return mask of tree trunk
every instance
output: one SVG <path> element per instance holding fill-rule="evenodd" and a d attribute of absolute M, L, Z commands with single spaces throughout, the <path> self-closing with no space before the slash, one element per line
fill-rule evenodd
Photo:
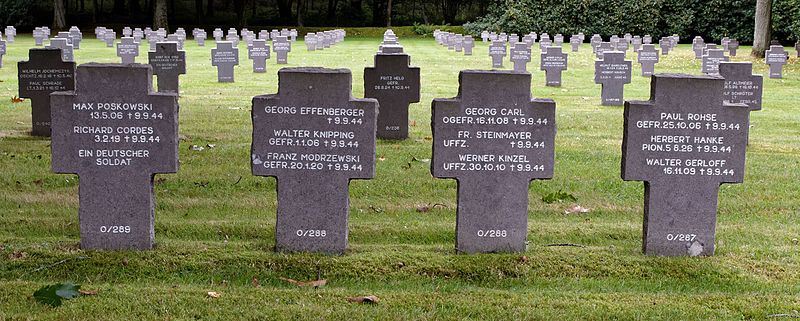
<path fill-rule="evenodd" d="M 384 0 L 374 0 L 372 8 L 373 9 L 372 26 L 378 27 L 384 25 L 385 25 L 384 17 L 385 11 L 384 4 Z"/>
<path fill-rule="evenodd" d="M 299 0 L 297 1 L 296 12 L 296 24 L 301 27 L 303 26 L 303 12 L 305 4 L 305 0 Z"/>
<path fill-rule="evenodd" d="M 765 51 L 769 49 L 771 37 L 771 10 L 772 5 L 771 0 L 757 0 L 756 6 L 755 17 L 754 39 L 751 54 L 751 56 L 761 58 L 765 57 Z"/>
<path fill-rule="evenodd" d="M 388 0 L 387 4 L 386 17 L 386 25 L 387 27 L 391 27 L 391 23 L 392 17 L 391 19 L 392 13 L 392 0 Z"/>
<path fill-rule="evenodd" d="M 54 0 L 53 4 L 54 10 L 53 24 L 52 26 L 55 32 L 62 31 L 66 30 L 65 11 L 65 5 L 64 0 Z"/>
<path fill-rule="evenodd" d="M 237 24 L 240 28 L 245 26 L 246 25 L 246 21 L 244 13 L 245 1 L 246 0 L 234 0 L 234 8 L 237 19 Z"/>
<path fill-rule="evenodd" d="M 336 9 L 337 1 L 335 0 L 328 0 L 327 17 L 327 21 L 331 22 L 335 19 L 336 13 Z"/>
<path fill-rule="evenodd" d="M 112 11 L 112 13 L 119 15 L 121 15 L 125 13 L 125 0 L 114 0 L 114 5 Z"/>
<path fill-rule="evenodd" d="M 276 0 L 278 7 L 279 11 L 279 15 L 281 22 L 287 24 L 291 23 L 292 19 L 292 4 L 293 0 Z"/>
<path fill-rule="evenodd" d="M 213 17 L 214 13 L 214 0 L 207 0 L 207 5 L 206 10 L 205 17 Z"/>
<path fill-rule="evenodd" d="M 445 23 L 451 25 L 455 23 L 455 18 L 456 18 L 460 2 L 460 0 L 441 0 L 443 18 Z"/>
<path fill-rule="evenodd" d="M 85 10 L 85 0 L 80 0 L 79 5 L 79 10 L 80 12 L 84 12 Z"/>
<path fill-rule="evenodd" d="M 153 28 L 157 30 L 159 28 L 163 28 L 169 32 L 168 25 L 168 15 L 167 0 L 154 0 L 153 13 Z"/>
<path fill-rule="evenodd" d="M 142 11 L 141 8 L 142 10 L 139 0 L 130 0 L 129 3 L 129 12 L 131 13 L 131 17 L 137 20 L 139 19 L 136 19 Z"/>
<path fill-rule="evenodd" d="M 202 25 L 203 21 L 203 0 L 195 0 L 195 8 L 196 18 L 196 22 L 198 25 Z"/>
<path fill-rule="evenodd" d="M 93 0 L 92 6 L 93 12 L 93 21 L 92 19 L 93 24 L 97 24 L 99 15 L 100 14 L 98 0 Z"/>

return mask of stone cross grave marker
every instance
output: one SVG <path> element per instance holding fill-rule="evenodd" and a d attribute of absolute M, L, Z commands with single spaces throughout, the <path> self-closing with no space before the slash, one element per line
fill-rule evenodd
<path fill-rule="evenodd" d="M 745 153 L 748 139 L 749 111 L 745 104 L 731 105 L 723 102 L 723 78 L 716 76 L 697 76 L 670 74 L 656 74 L 651 79 L 651 97 L 649 101 L 630 101 L 625 103 L 622 166 L 622 179 L 629 181 L 645 181 L 643 241 L 643 252 L 647 255 L 670 256 L 709 256 L 714 254 L 716 215 L 719 188 L 722 183 L 741 183 L 744 177 Z"/>
<path fill-rule="evenodd" d="M 706 44 L 703 49 L 702 54 L 703 56 L 707 55 L 709 50 L 716 49 L 718 49 L 716 44 Z M 702 60 L 702 57 L 701 58 Z"/>
<path fill-rule="evenodd" d="M 17 34 L 16 30 L 14 26 L 7 26 L 5 29 L 5 33 L 7 40 L 8 43 L 14 43 L 15 41 L 15 37 Z"/>
<path fill-rule="evenodd" d="M 629 45 L 632 41 L 633 36 L 629 33 L 625 33 L 623 37 L 627 43 L 628 41 Z"/>
<path fill-rule="evenodd" d="M 44 41 L 48 39 L 48 36 L 41 28 L 37 27 L 33 32 L 34 42 L 35 40 L 35 46 L 42 46 L 44 42 Z"/>
<path fill-rule="evenodd" d="M 496 40 L 491 42 L 489 46 L 489 54 L 492 59 L 492 68 L 503 68 L 503 61 L 506 54 L 506 43 L 503 41 Z"/>
<path fill-rule="evenodd" d="M 747 104 L 751 111 L 762 110 L 763 78 L 761 75 L 756 75 L 752 74 L 752 62 L 720 62 L 719 67 L 719 74 L 725 78 L 723 96 L 723 100 L 735 104 Z"/>
<path fill-rule="evenodd" d="M 642 39 L 642 44 L 650 44 L 652 43 L 652 39 L 651 35 L 645 35 Z"/>
<path fill-rule="evenodd" d="M 261 30 L 258 35 L 258 39 L 269 40 L 270 38 L 269 31 L 267 30 Z"/>
<path fill-rule="evenodd" d="M 531 99 L 531 74 L 503 70 L 491 71 L 466 70 L 460 72 L 459 79 L 460 84 L 458 97 L 446 99 L 438 98 L 433 100 L 432 109 L 433 154 L 431 164 L 431 172 L 434 177 L 456 179 L 458 188 L 456 235 L 456 251 L 463 253 L 500 252 L 520 252 L 526 250 L 529 187 L 531 180 L 553 178 L 554 146 L 556 132 L 555 115 L 555 102 L 549 99 Z"/>
<path fill-rule="evenodd" d="M 229 28 L 228 33 L 227 31 L 226 41 L 231 42 L 234 47 L 238 47 L 238 44 L 240 40 L 239 36 L 236 29 L 234 28 Z"/>
<path fill-rule="evenodd" d="M 69 29 L 68 33 L 71 39 L 71 44 L 73 45 L 73 49 L 80 49 L 80 44 L 82 40 L 82 34 L 79 28 L 75 26 L 73 26 Z"/>
<path fill-rule="evenodd" d="M 207 35 L 206 31 L 201 29 L 202 30 L 198 30 L 197 33 L 194 34 L 194 38 L 198 46 L 199 46 L 203 47 L 205 44 L 205 40 L 207 39 Z"/>
<path fill-rule="evenodd" d="M 0 37 L 0 68 L 4 67 L 3 66 L 3 56 L 6 54 L 7 50 L 7 45 L 6 41 L 1 38 L 3 37 Z"/>
<path fill-rule="evenodd" d="M 519 43 L 519 38 L 517 34 L 513 33 L 508 36 L 509 47 L 513 47 L 518 41 Z"/>
<path fill-rule="evenodd" d="M 139 54 L 139 43 L 135 42 L 135 39 L 131 37 L 122 37 L 121 40 L 117 45 L 117 56 L 121 58 L 121 63 L 126 64 L 135 63 L 135 59 Z"/>
<path fill-rule="evenodd" d="M 364 69 L 364 98 L 376 98 L 379 103 L 379 110 L 377 122 L 377 137 L 384 139 L 404 139 L 408 137 L 409 116 L 408 112 L 409 104 L 419 102 L 421 89 L 420 82 L 420 68 L 410 66 L 410 56 L 401 52 L 392 54 L 382 53 L 376 54 L 374 60 L 375 67 L 368 67 Z"/>
<path fill-rule="evenodd" d="M 485 30 L 481 33 L 482 42 L 487 42 L 489 38 L 489 32 Z"/>
<path fill-rule="evenodd" d="M 661 49 L 662 55 L 668 55 L 669 51 L 671 50 L 672 40 L 670 37 L 662 37 L 659 42 L 660 47 Z"/>
<path fill-rule="evenodd" d="M 349 203 L 349 181 L 353 179 L 372 179 L 375 173 L 376 124 L 378 104 L 375 99 L 355 99 L 351 93 L 351 72 L 345 69 L 305 68 L 283 68 L 278 72 L 279 89 L 277 94 L 254 96 L 252 109 L 253 137 L 251 153 L 252 175 L 277 177 L 276 251 L 301 251 L 343 254 L 347 247 Z"/>
<path fill-rule="evenodd" d="M 640 36 L 634 36 L 631 41 L 632 46 L 634 51 L 637 52 L 640 50 L 643 44 L 642 39 Z"/>
<path fill-rule="evenodd" d="M 113 48 L 116 40 L 116 32 L 112 30 L 107 30 L 102 34 L 103 38 L 103 40 L 106 44 L 106 47 L 111 48 Z"/>
<path fill-rule="evenodd" d="M 614 51 L 614 47 L 612 43 L 608 42 L 602 42 L 602 43 L 598 45 L 595 49 L 595 54 L 597 59 L 603 59 L 603 56 L 605 52 L 610 51 Z M 625 54 L 623 51 L 623 55 Z"/>
<path fill-rule="evenodd" d="M 224 33 L 220 28 L 216 28 L 212 33 L 212 35 L 216 42 L 222 41 L 223 37 L 224 37 Z"/>
<path fill-rule="evenodd" d="M 641 46 L 643 47 L 638 52 L 638 61 L 641 65 L 641 76 L 652 76 L 654 73 L 654 68 L 655 64 L 659 62 L 659 53 L 658 49 L 656 49 L 654 44 L 649 44 Z"/>
<path fill-rule="evenodd" d="M 787 64 L 788 55 L 782 46 L 778 45 L 772 45 L 769 50 L 766 51 L 765 56 L 765 62 L 769 67 L 769 77 L 775 79 L 782 78 L 782 71 L 783 65 Z"/>
<path fill-rule="evenodd" d="M 582 42 L 579 36 L 575 35 L 572 35 L 570 38 L 570 43 L 572 52 L 578 52 L 580 46 Z"/>
<path fill-rule="evenodd" d="M 304 37 L 304 41 L 306 45 L 308 51 L 313 51 L 316 49 L 317 41 L 317 37 L 315 33 L 309 33 Z"/>
<path fill-rule="evenodd" d="M 266 60 L 270 58 L 270 47 L 266 44 L 266 40 L 260 39 L 254 39 L 251 46 L 248 47 L 248 55 L 249 59 L 253 60 L 253 72 L 258 73 L 262 73 L 266 72 Z"/>
<path fill-rule="evenodd" d="M 29 50 L 29 60 L 18 62 L 18 71 L 19 97 L 31 99 L 32 136 L 51 136 L 51 111 L 50 96 L 51 92 L 73 90 L 75 86 L 75 62 L 64 61 L 60 49 L 44 49 L 34 48 Z"/>
<path fill-rule="evenodd" d="M 217 66 L 218 78 L 218 82 L 234 82 L 234 67 L 239 64 L 239 55 L 238 48 L 234 47 L 233 42 L 221 41 L 216 43 L 218 47 L 212 49 L 211 56 L 212 66 Z"/>
<path fill-rule="evenodd" d="M 155 52 L 148 52 L 148 62 L 152 67 L 152 73 L 157 76 L 157 84 L 158 92 L 171 92 L 179 94 L 179 75 L 186 74 L 186 61 L 185 52 L 178 49 L 178 44 L 175 42 L 157 42 Z"/>
<path fill-rule="evenodd" d="M 561 87 L 562 72 L 568 68 L 568 57 L 567 53 L 562 52 L 562 47 L 548 47 L 545 52 L 542 52 L 540 56 L 540 70 L 545 71 L 546 77 L 546 86 Z"/>
<path fill-rule="evenodd" d="M 701 72 L 711 75 L 719 75 L 719 63 L 723 61 L 729 61 L 729 57 L 725 56 L 723 49 L 709 49 L 707 54 L 703 56 L 701 67 Z"/>
<path fill-rule="evenodd" d="M 287 40 L 286 36 L 278 36 L 275 38 L 273 38 L 273 50 L 276 54 L 276 60 L 277 64 L 288 64 L 288 54 L 291 50 L 291 43 Z M 330 46 L 326 45 L 326 48 Z"/>
<path fill-rule="evenodd" d="M 542 34 L 541 37 L 539 44 L 540 46 L 540 50 L 544 51 L 547 47 L 549 47 L 553 46 L 553 42 L 552 41 L 547 34 Z"/>
<path fill-rule="evenodd" d="M 463 44 L 464 54 L 467 56 L 471 56 L 473 52 L 473 49 L 475 45 L 474 40 L 472 36 L 464 36 L 463 40 Z"/>
<path fill-rule="evenodd" d="M 631 82 L 631 61 L 625 60 L 625 53 L 616 51 L 608 51 L 603 56 L 603 60 L 599 60 L 595 61 L 595 84 L 602 84 L 602 89 L 601 98 L 603 106 L 622 106 L 624 102 L 623 98 L 624 94 L 624 85 Z"/>
<path fill-rule="evenodd" d="M 463 52 L 463 36 L 459 35 L 456 35 L 453 39 L 454 48 L 455 52 Z"/>
<path fill-rule="evenodd" d="M 564 36 L 561 34 L 556 34 L 553 38 L 553 46 L 560 47 L 563 45 L 564 40 Z"/>
<path fill-rule="evenodd" d="M 592 48 L 592 52 L 595 53 L 597 49 L 603 41 L 601 36 L 597 34 L 595 34 L 591 37 L 590 42 L 590 44 Z"/>
<path fill-rule="evenodd" d="M 127 26 L 123 28 L 122 33 L 123 37 L 132 37 L 133 29 Z"/>
<path fill-rule="evenodd" d="M 736 56 L 738 47 L 739 47 L 739 43 L 738 40 L 734 39 L 731 39 L 728 43 L 728 51 L 730 56 Z"/>
<path fill-rule="evenodd" d="M 111 250 L 132 249 L 143 250 L 152 249 L 154 242 L 154 174 L 175 173 L 178 169 L 178 106 L 176 93 L 152 93 L 151 68 L 147 65 L 134 64 L 126 65 L 89 63 L 77 67 L 77 82 L 74 91 L 60 92 L 52 94 L 52 168 L 54 172 L 79 175 L 79 218 L 82 249 L 107 249 Z"/>
<path fill-rule="evenodd" d="M 694 51 L 696 60 L 697 59 L 701 59 L 703 54 L 703 50 L 705 46 L 704 40 L 701 36 L 697 36 L 693 39 L 692 46 L 692 50 Z"/>
<path fill-rule="evenodd" d="M 72 62 L 74 62 L 74 55 L 73 48 L 71 44 L 69 44 L 69 38 L 52 38 L 49 45 L 44 48 L 51 49 L 60 49 L 62 54 L 62 60 Z"/>
<path fill-rule="evenodd" d="M 514 47 L 510 48 L 510 60 L 513 64 L 513 70 L 517 72 L 527 72 L 527 65 L 531 60 L 531 49 L 527 47 L 524 43 L 517 43 Z"/>

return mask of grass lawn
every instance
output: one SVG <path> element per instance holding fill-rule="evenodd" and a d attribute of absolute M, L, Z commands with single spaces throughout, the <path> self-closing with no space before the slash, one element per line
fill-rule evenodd
<path fill-rule="evenodd" d="M 79 250 L 78 176 L 51 174 L 49 140 L 30 137 L 30 102 L 12 103 L 10 98 L 18 94 L 16 62 L 26 59 L 34 39 L 25 34 L 9 45 L 0 74 L 0 288 L 0 319 L 261 319 L 468 319 L 491 320 L 546 319 L 764 319 L 776 314 L 800 315 L 800 143 L 800 65 L 796 57 L 784 68 L 784 79 L 764 79 L 763 111 L 752 113 L 745 184 L 721 186 L 719 201 L 716 256 L 701 258 L 647 257 L 641 254 L 643 183 L 620 180 L 622 107 L 600 107 L 600 86 L 593 83 L 593 57 L 588 43 L 570 57 L 561 88 L 544 87 L 544 73 L 538 70 L 538 44 L 534 50 L 532 95 L 554 99 L 558 105 L 555 179 L 530 183 L 528 251 L 520 254 L 463 255 L 454 253 L 456 181 L 432 179 L 426 159 L 431 158 L 430 100 L 457 95 L 459 70 L 491 68 L 487 45 L 478 41 L 474 56 L 462 56 L 437 45 L 433 39 L 400 39 L 415 66 L 421 66 L 422 100 L 411 106 L 411 138 L 402 142 L 378 141 L 375 180 L 351 182 L 350 239 L 348 254 L 338 257 L 310 254 L 273 253 L 276 203 L 275 179 L 251 176 L 249 161 L 251 97 L 277 91 L 277 69 L 273 55 L 266 74 L 254 74 L 243 45 L 235 83 L 217 83 L 216 70 L 209 62 L 213 41 L 203 48 L 187 40 L 187 74 L 181 76 L 180 121 L 180 172 L 156 177 L 156 250 L 143 252 L 107 252 Z M 363 97 L 363 67 L 371 66 L 380 38 L 350 38 L 328 50 L 308 52 L 299 40 L 289 55 L 289 66 L 349 67 L 353 74 L 353 95 Z M 57 309 L 40 304 L 30 297 L 40 286 L 69 280 L 99 294 L 70 300 Z M 700 60 L 694 60 L 691 45 L 683 44 L 661 60 L 655 71 L 699 74 Z M 115 52 L 88 33 L 75 55 L 78 62 L 119 62 Z M 544 204 L 541 197 L 558 189 L 573 194 L 590 213 L 565 215 L 563 210 L 573 204 Z M 626 100 L 649 99 L 649 78 L 639 77 L 640 67 L 634 60 L 633 81 L 625 89 Z M 329 283 L 320 289 L 297 287 L 280 279 L 315 280 L 318 274 Z M 376 305 L 348 303 L 346 297 L 374 294 L 382 300 Z M 734 61 L 748 60 L 749 48 L 742 47 Z M 762 61 L 754 63 L 755 73 L 768 74 Z M 575 243 L 586 247 L 547 246 L 556 243 Z M 445 204 L 423 213 L 418 208 L 434 204 Z M 189 146 L 217 145 L 197 152 Z M 220 298 L 209 298 L 207 291 L 219 292 Z M 144 45 L 137 61 L 146 61 Z"/>

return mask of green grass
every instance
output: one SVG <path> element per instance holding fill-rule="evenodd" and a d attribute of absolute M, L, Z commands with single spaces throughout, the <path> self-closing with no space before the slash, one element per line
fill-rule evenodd
<path fill-rule="evenodd" d="M 588 44 L 571 57 L 561 88 L 546 88 L 536 60 L 528 66 L 533 72 L 533 95 L 557 101 L 556 177 L 549 181 L 534 181 L 530 188 L 528 252 L 520 254 L 461 255 L 454 253 L 456 181 L 432 179 L 427 163 L 410 161 L 431 157 L 430 105 L 432 98 L 456 96 L 458 71 L 491 67 L 485 44 L 480 43 L 471 58 L 445 50 L 430 39 L 400 39 L 422 73 L 422 101 L 411 106 L 411 138 L 403 142 L 378 141 L 376 175 L 374 180 L 351 182 L 350 248 L 344 257 L 274 253 L 275 180 L 249 174 L 250 97 L 277 91 L 277 67 L 269 60 L 267 74 L 253 74 L 245 49 L 241 49 L 235 84 L 216 83 L 216 71 L 210 64 L 210 48 L 187 42 L 188 74 L 181 76 L 180 172 L 157 176 L 156 250 L 144 252 L 79 251 L 77 176 L 50 173 L 49 140 L 30 137 L 30 103 L 11 104 L 10 97 L 17 95 L 16 62 L 27 59 L 27 48 L 34 45 L 31 37 L 23 36 L 10 46 L 0 73 L 0 170 L 0 319 L 468 319 L 491 320 L 546 319 L 764 319 L 773 314 L 797 314 L 800 309 L 800 183 L 800 115 L 797 108 L 800 68 L 796 57 L 786 66 L 784 80 L 764 79 L 764 111 L 752 112 L 746 183 L 721 187 L 718 217 L 717 255 L 705 258 L 646 257 L 641 254 L 643 183 L 622 181 L 619 176 L 622 129 L 622 107 L 600 107 L 600 86 L 593 84 L 593 62 Z M 301 42 L 295 44 L 287 66 L 345 67 L 353 71 L 353 95 L 363 97 L 363 67 L 372 65 L 379 38 L 355 38 L 320 52 L 307 52 Z M 30 295 L 42 285 L 69 280 L 100 291 L 53 308 L 36 303 Z M 658 72 L 699 73 L 700 65 L 687 45 L 682 45 L 655 67 Z M 78 62 L 118 62 L 114 51 L 88 35 L 75 55 Z M 564 215 L 567 204 L 543 204 L 540 197 L 560 189 L 577 196 L 579 204 L 592 210 L 589 214 Z M 626 99 L 648 99 L 649 79 L 638 76 L 639 66 L 634 63 L 634 79 L 626 88 Z M 315 279 L 318 271 L 330 282 L 320 289 L 297 288 L 278 278 Z M 375 295 L 382 299 L 376 306 L 347 303 L 346 296 Z M 418 206 L 439 203 L 447 206 L 418 214 Z M 547 247 L 552 243 L 576 243 L 587 247 Z M 193 152 L 189 146 L 210 144 L 217 147 Z M 746 60 L 750 48 L 741 48 L 737 61 Z M 756 73 L 767 74 L 766 65 L 755 62 Z M 208 290 L 222 293 L 220 299 L 207 298 Z"/>

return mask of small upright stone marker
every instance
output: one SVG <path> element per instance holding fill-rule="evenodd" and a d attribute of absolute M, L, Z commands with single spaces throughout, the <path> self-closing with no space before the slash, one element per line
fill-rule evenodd
<path fill-rule="evenodd" d="M 752 74 L 752 62 L 721 62 L 719 65 L 719 74 L 725 78 L 723 96 L 724 101 L 735 104 L 747 104 L 751 111 L 762 110 L 763 78 L 761 75 L 756 75 Z"/>
<path fill-rule="evenodd" d="M 277 177 L 276 251 L 301 251 L 343 254 L 347 247 L 349 203 L 348 185 L 351 179 L 369 179 L 374 177 L 376 120 L 378 104 L 375 99 L 355 99 L 351 93 L 351 72 L 345 69 L 303 68 L 284 68 L 279 71 L 279 93 L 254 97 L 252 110 L 253 138 L 251 153 L 252 175 Z"/>
<path fill-rule="evenodd" d="M 364 68 L 364 98 L 376 98 L 379 103 L 379 110 L 377 122 L 377 137 L 384 139 L 404 139 L 408 137 L 409 118 L 408 113 L 409 104 L 419 102 L 421 89 L 420 82 L 420 68 L 410 66 L 410 57 L 401 51 L 397 53 L 387 53 L 375 54 L 374 62 L 375 66 Z"/>
<path fill-rule="evenodd" d="M 79 192 L 80 196 L 79 217 L 82 249 L 106 249 L 111 250 L 132 249 L 143 250 L 152 249 L 154 242 L 154 195 L 153 191 L 154 173 L 175 173 L 178 169 L 178 106 L 176 93 L 152 93 L 150 66 L 133 64 L 127 65 L 90 63 L 78 66 L 76 91 L 57 92 L 52 95 L 52 168 L 55 173 L 79 174 Z"/>
<path fill-rule="evenodd" d="M 692 44 L 692 48 L 695 54 L 695 58 L 697 59 L 701 59 L 703 54 L 703 51 L 705 47 L 704 39 L 700 36 L 696 36 L 693 40 Z"/>
<path fill-rule="evenodd" d="M 156 51 L 152 52 L 148 52 L 148 62 L 152 67 L 152 73 L 157 75 L 157 82 L 158 92 L 170 92 L 179 94 L 179 75 L 186 74 L 186 63 L 185 52 L 178 49 L 178 44 L 175 42 L 158 42 L 156 45 Z"/>
<path fill-rule="evenodd" d="M 465 56 L 471 56 L 473 52 L 473 49 L 475 45 L 472 36 L 465 36 L 463 39 L 463 47 Z"/>
<path fill-rule="evenodd" d="M 117 56 L 121 58 L 121 63 L 126 64 L 135 63 L 135 59 L 139 54 L 139 43 L 137 43 L 133 37 L 121 37 L 121 42 L 117 43 Z"/>
<path fill-rule="evenodd" d="M 548 47 L 545 52 L 542 52 L 540 56 L 540 69 L 546 72 L 546 86 L 550 86 L 557 87 L 561 86 L 562 72 L 568 68 L 568 54 L 562 52 L 562 47 Z"/>
<path fill-rule="evenodd" d="M 599 60 L 595 61 L 595 84 L 602 84 L 602 92 L 601 97 L 603 106 L 622 106 L 624 102 L 623 97 L 624 89 L 624 85 L 631 82 L 631 61 L 625 60 L 625 53 L 616 51 L 607 51 L 603 56 L 603 60 Z"/>
<path fill-rule="evenodd" d="M 662 37 L 659 42 L 659 44 L 661 48 L 662 54 L 666 56 L 669 52 L 671 50 L 672 42 L 672 38 L 668 37 Z"/>
<path fill-rule="evenodd" d="M 266 44 L 266 40 L 262 39 L 254 39 L 252 42 L 252 46 L 248 46 L 248 55 L 249 59 L 253 60 L 253 72 L 258 73 L 262 73 L 266 72 L 266 60 L 270 58 L 270 47 Z"/>
<path fill-rule="evenodd" d="M 765 62 L 769 67 L 769 77 L 775 79 L 782 78 L 782 68 L 787 62 L 788 55 L 782 46 L 778 45 L 772 45 L 769 50 L 765 51 Z"/>
<path fill-rule="evenodd" d="M 431 172 L 434 177 L 456 179 L 458 184 L 456 235 L 456 250 L 461 253 L 504 252 L 520 252 L 526 249 L 528 210 L 528 193 L 531 180 L 553 178 L 554 146 L 556 132 L 555 115 L 555 102 L 549 99 L 531 99 L 531 74 L 502 70 L 488 71 L 466 70 L 459 73 L 459 96 L 448 99 L 433 99 L 432 108 L 433 154 L 431 164 Z"/>
<path fill-rule="evenodd" d="M 654 68 L 655 64 L 659 62 L 659 53 L 658 49 L 656 49 L 654 44 L 649 44 L 641 46 L 643 47 L 638 52 L 638 61 L 641 65 L 641 76 L 651 76 L 654 72 Z"/>
<path fill-rule="evenodd" d="M 710 75 L 719 75 L 719 63 L 725 61 L 725 62 L 729 61 L 729 57 L 725 56 L 723 49 L 709 49 L 706 55 L 703 56 L 701 67 L 701 72 Z"/>
<path fill-rule="evenodd" d="M 218 76 L 218 82 L 234 82 L 234 67 L 239 64 L 239 59 L 238 48 L 234 47 L 233 42 L 221 41 L 216 43 L 218 47 L 212 49 L 211 56 L 212 66 L 217 66 Z"/>
<path fill-rule="evenodd" d="M 524 43 L 518 43 L 512 47 L 510 51 L 510 60 L 513 64 L 513 70 L 517 72 L 527 72 L 527 63 L 531 61 L 531 49 Z"/>
<path fill-rule="evenodd" d="M 570 43 L 572 52 L 578 52 L 580 46 L 582 42 L 582 41 L 578 35 L 572 35 L 570 38 Z"/>
<path fill-rule="evenodd" d="M 60 49 L 62 54 L 62 60 L 70 62 L 74 62 L 73 48 L 71 44 L 69 44 L 69 39 L 63 38 L 54 38 L 50 40 L 50 44 L 44 48 L 51 49 Z"/>
<path fill-rule="evenodd" d="M 739 47 L 739 43 L 738 40 L 734 39 L 731 39 L 728 43 L 728 47 L 727 45 L 728 51 L 730 56 L 736 56 L 738 47 Z"/>
<path fill-rule="evenodd" d="M 503 41 L 496 40 L 491 42 L 489 46 L 489 54 L 492 59 L 492 68 L 503 68 L 503 61 L 506 54 L 506 43 Z"/>
<path fill-rule="evenodd" d="M 628 181 L 645 181 L 643 251 L 646 255 L 669 256 L 709 256 L 714 254 L 716 216 L 719 188 L 722 183 L 742 183 L 744 176 L 745 154 L 748 138 L 749 120 L 749 110 L 745 104 L 731 105 L 723 102 L 723 78 L 716 76 L 696 76 L 669 74 L 657 74 L 652 77 L 650 101 L 630 101 L 625 103 L 622 166 L 622 179 Z"/>
<path fill-rule="evenodd" d="M 286 36 L 277 36 L 273 38 L 273 50 L 276 54 L 276 60 L 277 64 L 288 64 L 288 54 L 291 50 L 291 42 L 288 41 Z M 328 45 L 325 46 L 328 47 Z"/>
<path fill-rule="evenodd" d="M 36 136 L 51 136 L 51 103 L 50 94 L 57 91 L 69 91 L 75 88 L 75 63 L 62 60 L 61 49 L 41 49 L 35 48 L 29 50 L 29 60 L 18 62 L 18 73 L 19 97 L 29 98 L 31 102 L 32 128 L 31 135 Z"/>
<path fill-rule="evenodd" d="M 3 37 L 0 37 L 0 68 L 4 67 L 3 66 L 3 56 L 6 54 L 7 50 L 7 46 L 6 41 L 1 38 Z"/>

